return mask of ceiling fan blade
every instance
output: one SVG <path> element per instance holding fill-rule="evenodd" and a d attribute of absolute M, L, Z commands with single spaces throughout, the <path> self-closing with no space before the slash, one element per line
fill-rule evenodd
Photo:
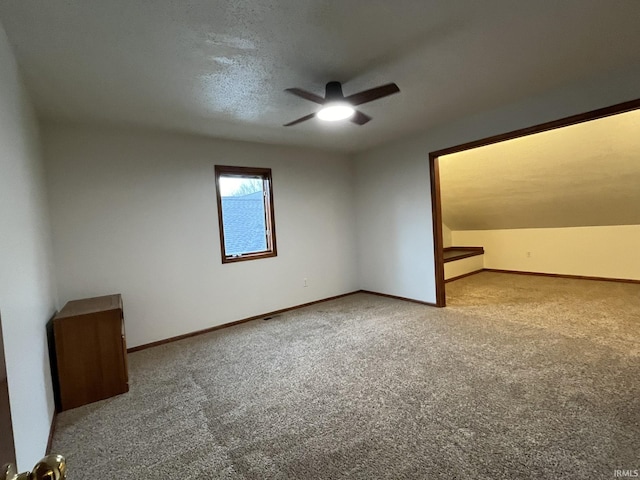
<path fill-rule="evenodd" d="M 395 83 L 391 83 L 360 92 L 346 97 L 345 100 L 354 106 L 357 106 L 366 103 L 400 92 L 400 90 Z"/>
<path fill-rule="evenodd" d="M 305 99 L 322 105 L 326 102 L 324 98 L 307 91 L 297 88 L 289 88 L 284 90 L 288 92 Z"/>
<path fill-rule="evenodd" d="M 298 119 L 283 125 L 284 126 L 290 126 L 295 125 L 302 122 L 306 121 L 314 117 L 315 117 L 316 113 L 312 113 L 312 114 L 307 115 Z"/>
<path fill-rule="evenodd" d="M 366 115 L 361 112 L 356 110 L 354 115 L 350 118 L 350 121 L 357 124 L 358 125 L 363 125 L 370 121 L 372 118 L 367 115 Z"/>

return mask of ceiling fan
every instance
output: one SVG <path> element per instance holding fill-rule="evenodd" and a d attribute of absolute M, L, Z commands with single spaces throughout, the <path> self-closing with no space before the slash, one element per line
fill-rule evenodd
<path fill-rule="evenodd" d="M 355 109 L 354 107 L 400 92 L 400 90 L 394 82 L 367 90 L 345 97 L 342 91 L 342 86 L 340 82 L 332 81 L 326 84 L 324 98 L 320 96 L 298 88 L 289 88 L 284 91 L 324 106 L 321 110 L 305 116 L 284 125 L 285 126 L 292 126 L 310 119 L 316 116 L 322 120 L 333 121 L 348 119 L 352 122 L 358 125 L 363 125 L 370 121 L 372 118 Z"/>

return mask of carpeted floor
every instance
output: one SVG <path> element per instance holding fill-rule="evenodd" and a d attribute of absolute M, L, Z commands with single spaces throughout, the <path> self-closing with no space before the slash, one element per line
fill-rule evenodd
<path fill-rule="evenodd" d="M 365 294 L 357 294 L 288 313 L 267 321 L 256 321 L 129 355 L 131 390 L 128 394 L 59 414 L 52 450 L 68 457 L 69 479 L 342 479 L 611 479 L 616 469 L 640 469 L 640 285 L 522 276 L 486 272 L 447 284 L 448 308 L 441 309 Z"/>

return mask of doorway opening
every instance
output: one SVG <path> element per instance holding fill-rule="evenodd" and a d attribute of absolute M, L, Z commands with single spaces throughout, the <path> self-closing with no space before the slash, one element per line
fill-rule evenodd
<path fill-rule="evenodd" d="M 635 110 L 640 108 L 640 99 L 637 99 L 592 111 L 529 127 L 435 151 L 429 154 L 434 245 L 435 265 L 436 307 L 446 307 L 445 276 L 445 253 L 443 237 L 443 222 L 441 196 L 439 158 L 443 156 L 522 137 L 577 124 Z"/>

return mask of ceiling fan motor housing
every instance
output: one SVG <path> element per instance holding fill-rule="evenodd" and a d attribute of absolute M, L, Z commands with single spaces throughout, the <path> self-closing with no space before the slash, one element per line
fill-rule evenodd
<path fill-rule="evenodd" d="M 326 84 L 325 95 L 325 100 L 328 104 L 328 102 L 340 100 L 344 100 L 344 97 L 342 89 L 341 83 L 336 81 L 331 81 Z"/>

